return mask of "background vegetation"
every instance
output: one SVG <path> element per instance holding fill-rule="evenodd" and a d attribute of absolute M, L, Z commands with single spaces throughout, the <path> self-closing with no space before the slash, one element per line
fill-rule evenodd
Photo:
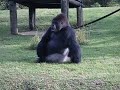
<path fill-rule="evenodd" d="M 83 0 L 83 3 L 85 7 L 100 7 L 103 6 L 101 7 L 112 6 L 120 6 L 120 0 Z M 0 0 L 0 8 L 1 10 L 8 9 L 9 9 L 9 7 L 8 0 Z M 24 8 L 26 8 L 21 5 L 17 5 L 17 7 L 21 9 Z"/>
<path fill-rule="evenodd" d="M 100 6 L 104 7 L 109 6 L 115 6 L 119 5 L 120 1 L 120 0 L 83 0 L 83 4 L 84 3 L 86 7 L 92 7 L 90 6 L 94 7 L 92 6 L 96 7 Z M 97 4 L 97 5 L 96 6 L 96 4 Z"/>
<path fill-rule="evenodd" d="M 31 41 L 32 36 L 16 35 L 12 35 L 10 34 L 9 17 L 9 11 L 7 10 L 4 10 L 0 11 L 0 90 L 120 90 L 120 12 L 117 13 L 111 16 L 106 18 L 103 20 L 86 27 L 85 27 L 88 32 L 90 33 L 89 40 L 87 45 L 81 45 L 82 53 L 82 63 L 80 64 L 45 64 L 47 63 L 37 64 L 33 62 L 36 60 L 36 51 L 34 50 L 29 50 L 28 47 Z M 59 13 L 60 13 L 60 10 L 38 9 L 37 12 L 37 26 L 38 30 L 45 30 L 50 23 L 51 19 Z M 88 22 L 111 12 L 117 9 L 117 7 L 109 7 L 103 8 L 99 7 L 101 8 L 84 8 L 84 18 L 85 22 Z M 27 31 L 28 29 L 28 10 L 22 9 L 23 10 L 18 10 L 18 23 L 19 31 Z M 75 9 L 70 9 L 70 22 L 73 26 L 74 25 L 76 21 L 76 14 Z"/>

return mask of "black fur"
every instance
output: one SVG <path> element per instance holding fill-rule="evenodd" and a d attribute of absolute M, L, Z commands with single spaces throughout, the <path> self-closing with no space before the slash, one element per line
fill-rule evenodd
<path fill-rule="evenodd" d="M 67 48 L 69 48 L 69 55 L 67 55 L 71 58 L 71 62 L 75 63 L 79 63 L 81 60 L 81 52 L 79 44 L 76 41 L 75 32 L 73 28 L 72 29 L 70 25 L 67 25 L 65 26 L 60 30 L 56 32 L 52 31 L 52 29 L 50 26 L 49 28 L 42 38 L 37 47 L 37 54 L 39 58 L 38 62 L 47 62 L 46 57 L 48 56 L 56 53 L 61 54 L 61 51 Z M 57 61 L 58 63 L 62 61 Z"/>

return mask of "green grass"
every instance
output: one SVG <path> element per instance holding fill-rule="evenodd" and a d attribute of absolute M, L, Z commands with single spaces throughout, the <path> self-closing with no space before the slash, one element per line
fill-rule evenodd
<path fill-rule="evenodd" d="M 45 64 L 47 63 L 38 64 L 34 63 L 34 62 L 36 58 L 36 51 L 34 50 L 30 50 L 28 49 L 31 39 L 34 36 L 11 35 L 10 33 L 9 26 L 9 11 L 0 11 L 0 90 L 120 90 L 120 12 L 117 13 L 103 20 L 84 28 L 90 33 L 88 45 L 81 45 L 82 51 L 82 63 L 80 64 Z M 45 30 L 50 23 L 50 20 L 61 11 L 59 10 L 49 10 L 43 9 L 45 10 L 37 10 L 37 28 L 40 30 Z M 84 18 L 85 22 L 88 22 L 109 13 L 109 12 L 113 11 L 118 8 L 116 7 L 112 7 L 108 8 L 85 8 L 84 11 Z M 27 31 L 28 29 L 28 10 L 18 10 L 18 22 L 19 31 Z M 76 20 L 76 14 L 75 9 L 71 9 L 70 12 L 70 22 L 74 27 Z"/>

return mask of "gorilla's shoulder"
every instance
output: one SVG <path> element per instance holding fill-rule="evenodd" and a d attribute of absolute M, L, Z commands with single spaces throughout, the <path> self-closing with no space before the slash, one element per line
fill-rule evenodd
<path fill-rule="evenodd" d="M 67 26 L 63 28 L 64 32 L 67 33 L 74 32 L 74 30 L 71 26 Z"/>
<path fill-rule="evenodd" d="M 65 26 L 67 27 L 63 28 L 62 32 L 63 30 L 63 34 L 65 34 L 67 38 L 68 38 L 74 35 L 75 33 L 74 29 L 70 26 Z"/>

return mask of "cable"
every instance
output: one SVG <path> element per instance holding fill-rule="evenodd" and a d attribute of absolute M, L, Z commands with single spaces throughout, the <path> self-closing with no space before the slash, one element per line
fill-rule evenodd
<path fill-rule="evenodd" d="M 120 8 L 106 15 L 95 20 L 85 24 L 84 24 L 79 27 L 83 27 L 96 22 L 101 20 L 109 16 L 110 16 L 115 13 L 119 11 L 120 11 Z"/>

